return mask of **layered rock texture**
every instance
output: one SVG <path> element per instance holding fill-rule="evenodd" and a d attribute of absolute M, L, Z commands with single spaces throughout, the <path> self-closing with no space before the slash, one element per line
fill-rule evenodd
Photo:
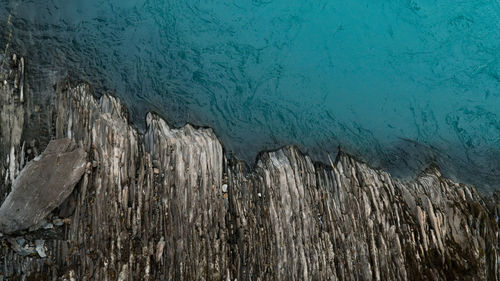
<path fill-rule="evenodd" d="M 430 167 L 413 181 L 403 182 L 342 152 L 328 165 L 316 163 L 293 146 L 260 154 L 255 167 L 250 169 L 243 163 L 226 157 L 221 144 L 211 129 L 186 126 L 178 129 L 169 127 L 163 119 L 152 113 L 146 117 L 147 129 L 143 135 L 130 125 L 124 105 L 107 94 L 96 100 L 89 85 L 64 82 L 57 86 L 55 104 L 35 113 L 27 100 L 37 93 L 29 90 L 22 100 L 12 72 L 0 87 L 2 183 L 0 191 L 3 197 L 9 193 L 13 182 L 26 163 L 42 151 L 47 139 L 70 138 L 87 152 L 85 173 L 69 197 L 48 219 L 64 221 L 60 225 L 31 232 L 21 232 L 0 236 L 0 280 L 130 280 L 500 280 L 498 221 L 500 199 L 495 196 L 483 196 L 474 187 L 455 183 L 443 177 L 437 167 Z M 26 134 L 22 119 L 37 120 L 40 134 Z M 18 59 L 11 62 L 13 72 L 21 71 Z"/>

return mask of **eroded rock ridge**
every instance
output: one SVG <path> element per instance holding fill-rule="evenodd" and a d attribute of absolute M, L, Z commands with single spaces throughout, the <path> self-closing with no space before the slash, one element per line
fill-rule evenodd
<path fill-rule="evenodd" d="M 61 227 L 25 235 L 30 246 L 39 235 L 45 236 L 44 255 L 21 255 L 11 246 L 0 248 L 0 276 L 7 280 L 24 277 L 45 280 L 499 280 L 498 197 L 484 197 L 475 188 L 445 179 L 435 167 L 429 168 L 413 181 L 402 182 L 383 171 L 374 169 L 342 152 L 328 165 L 316 163 L 293 146 L 261 154 L 254 169 L 250 169 L 243 163 L 226 157 L 221 144 L 211 129 L 192 127 L 172 128 L 160 117 L 151 113 L 146 117 L 147 129 L 143 135 L 130 125 L 124 105 L 107 94 L 96 100 L 88 84 L 60 83 L 57 87 L 57 99 L 54 106 L 44 107 L 37 115 L 14 95 L 20 96 L 10 80 L 0 86 L 2 111 L 1 145 L 2 181 L 0 193 L 7 194 L 19 172 L 44 144 L 32 136 L 23 140 L 23 123 L 11 121 L 12 114 L 38 120 L 49 138 L 69 138 L 86 151 L 88 160 L 83 177 L 64 204 L 68 218 Z M 23 99 L 36 94 L 31 91 Z"/>

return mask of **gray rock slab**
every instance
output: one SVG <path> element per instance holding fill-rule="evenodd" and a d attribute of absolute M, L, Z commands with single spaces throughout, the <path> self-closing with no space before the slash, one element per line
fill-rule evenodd
<path fill-rule="evenodd" d="M 27 164 L 13 183 L 12 190 L 3 203 L 0 208 L 0 232 L 9 233 L 29 228 L 37 224 L 64 201 L 70 194 L 82 176 L 85 170 L 86 160 L 86 152 L 75 144 L 72 140 L 64 138 L 51 141 L 42 155 Z"/>

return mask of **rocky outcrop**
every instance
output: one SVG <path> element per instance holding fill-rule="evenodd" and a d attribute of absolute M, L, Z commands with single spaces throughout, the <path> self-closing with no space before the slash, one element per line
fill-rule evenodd
<path fill-rule="evenodd" d="M 3 73 L 0 72 L 0 145 L 1 167 L 0 176 L 4 186 L 8 186 L 15 178 L 19 171 L 19 166 L 25 165 L 19 160 L 25 156 L 20 156 L 21 152 L 21 137 L 23 132 L 25 112 L 24 99 L 24 59 L 14 55 L 10 60 L 10 65 L 9 70 Z M 4 190 L 0 189 L 0 199 L 4 199 L 9 190 Z"/>
<path fill-rule="evenodd" d="M 231 199 L 237 240 L 233 248 L 236 253 L 235 270 L 240 280 L 250 280 L 258 276 L 264 280 L 498 280 L 498 225 L 484 205 L 480 195 L 471 187 L 457 184 L 442 178 L 438 170 L 431 168 L 410 183 L 399 182 L 383 171 L 374 170 L 346 154 L 341 152 L 330 168 L 313 162 L 294 148 L 286 148 L 261 155 L 254 173 L 249 176 L 231 174 Z"/>
<path fill-rule="evenodd" d="M 76 147 L 75 143 L 66 138 L 50 141 L 44 152 L 38 157 L 29 162 L 15 179 L 12 185 L 12 190 L 0 207 L 0 232 L 6 233 L 10 233 L 30 228 L 35 226 L 41 222 L 49 213 L 62 204 L 65 199 L 69 196 L 85 171 L 86 159 L 86 154 L 84 150 Z"/>
<path fill-rule="evenodd" d="M 43 250 L 43 254 L 22 255 L 16 237 L 2 236 L 9 246 L 0 248 L 0 276 L 8 280 L 24 277 L 42 280 L 410 280 L 499 280 L 498 200 L 495 196 L 484 198 L 474 187 L 455 183 L 444 178 L 436 167 L 429 168 L 413 181 L 403 182 L 342 152 L 328 165 L 316 163 L 293 146 L 260 154 L 255 167 L 250 169 L 243 163 L 225 156 L 222 145 L 211 129 L 188 126 L 173 129 L 160 117 L 151 113 L 146 117 L 147 129 L 143 135 L 130 125 L 123 104 L 107 94 L 96 100 L 89 85 L 62 83 L 57 87 L 57 101 L 44 132 L 53 132 L 51 137 L 72 139 L 89 154 L 84 176 L 61 208 L 51 215 L 61 215 L 62 210 L 70 216 L 62 226 L 20 235 L 29 249 Z M 21 140 L 11 145 L 19 152 Z M 14 94 L 10 89 L 2 89 L 2 94 Z M 46 240 L 42 247 L 40 242 L 40 235 Z"/>

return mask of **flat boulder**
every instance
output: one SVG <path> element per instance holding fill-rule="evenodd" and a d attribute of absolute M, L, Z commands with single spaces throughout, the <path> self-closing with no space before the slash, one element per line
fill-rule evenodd
<path fill-rule="evenodd" d="M 0 231 L 7 234 L 21 230 L 27 229 L 40 223 L 47 215 L 61 204 L 71 193 L 85 171 L 86 161 L 86 152 L 77 146 L 74 141 L 65 138 L 63 139 L 52 140 L 42 154 L 28 163 L 13 182 L 12 190 L 3 203 L 0 208 Z"/>

